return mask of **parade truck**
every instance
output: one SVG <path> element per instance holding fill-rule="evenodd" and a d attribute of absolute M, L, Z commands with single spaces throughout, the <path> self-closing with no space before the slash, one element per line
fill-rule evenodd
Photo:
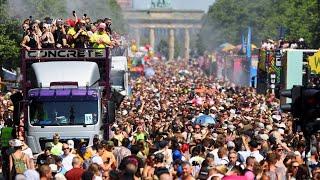
<path fill-rule="evenodd" d="M 22 89 L 23 99 L 20 104 L 20 108 L 23 113 L 26 138 L 29 146 L 34 153 L 40 153 L 44 148 L 46 142 L 52 142 L 53 134 L 58 133 L 60 136 L 60 141 L 64 142 L 70 139 L 74 140 L 75 145 L 83 141 L 87 144 L 92 144 L 95 134 L 108 139 L 109 129 L 109 124 L 112 120 L 108 114 L 114 114 L 115 109 L 107 106 L 114 103 L 111 100 L 110 72 L 111 68 L 111 61 L 109 49 L 49 49 L 22 51 Z"/>

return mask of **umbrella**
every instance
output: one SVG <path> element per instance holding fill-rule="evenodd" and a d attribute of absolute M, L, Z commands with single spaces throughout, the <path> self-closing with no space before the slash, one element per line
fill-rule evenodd
<path fill-rule="evenodd" d="M 224 43 L 222 44 L 218 47 L 223 48 L 224 48 L 228 46 L 234 46 L 232 44 L 228 43 Z"/>
<path fill-rule="evenodd" d="M 197 117 L 194 122 L 196 124 L 206 125 L 211 124 L 216 124 L 216 122 L 215 118 L 211 117 L 213 116 L 207 115 L 202 115 L 198 117 Z"/>
<path fill-rule="evenodd" d="M 236 47 L 231 44 L 230 44 L 226 46 L 221 50 L 225 52 L 235 49 Z"/>

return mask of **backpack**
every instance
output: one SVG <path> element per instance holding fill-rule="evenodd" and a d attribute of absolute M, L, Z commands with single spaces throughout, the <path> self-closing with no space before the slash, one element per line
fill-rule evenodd
<path fill-rule="evenodd" d="M 13 153 L 12 155 L 14 167 L 14 171 L 15 169 L 16 174 L 23 174 L 27 169 L 26 163 L 24 162 L 24 158 L 25 154 L 23 153 L 21 157 L 21 158 L 18 159 L 14 157 Z"/>

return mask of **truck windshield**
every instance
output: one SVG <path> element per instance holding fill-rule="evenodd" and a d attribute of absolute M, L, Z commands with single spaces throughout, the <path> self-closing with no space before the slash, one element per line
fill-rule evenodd
<path fill-rule="evenodd" d="M 97 123 L 98 119 L 98 105 L 97 101 L 91 100 L 83 101 L 37 101 L 33 100 L 29 107 L 30 115 L 30 121 L 31 125 L 36 126 L 58 126 L 81 125 L 92 125 Z"/>

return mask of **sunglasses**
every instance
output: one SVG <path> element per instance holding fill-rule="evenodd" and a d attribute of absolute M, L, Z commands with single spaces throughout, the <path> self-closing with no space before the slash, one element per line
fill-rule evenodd
<path fill-rule="evenodd" d="M 68 150 L 70 148 L 62 148 L 62 150 Z"/>

